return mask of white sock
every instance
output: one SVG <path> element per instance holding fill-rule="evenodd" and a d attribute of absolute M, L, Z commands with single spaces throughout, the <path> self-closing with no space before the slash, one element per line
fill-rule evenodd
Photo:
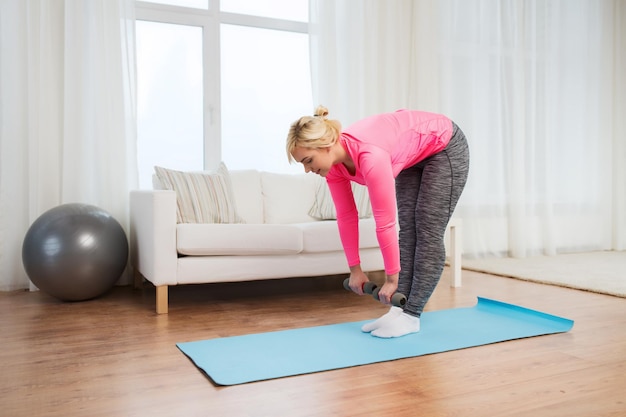
<path fill-rule="evenodd" d="M 405 313 L 403 313 L 394 317 L 390 320 L 385 321 L 382 326 L 370 333 L 374 336 L 382 338 L 388 338 L 399 337 L 413 333 L 419 332 L 420 328 L 420 318 Z"/>
<path fill-rule="evenodd" d="M 392 306 L 388 312 L 375 321 L 364 324 L 361 329 L 364 332 L 370 332 L 377 329 L 383 325 L 388 321 L 389 321 L 402 313 L 402 308 L 394 306 Z"/>

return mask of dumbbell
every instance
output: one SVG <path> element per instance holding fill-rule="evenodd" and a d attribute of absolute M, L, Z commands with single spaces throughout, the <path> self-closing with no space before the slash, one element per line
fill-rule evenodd
<path fill-rule="evenodd" d="M 376 290 L 377 289 L 377 285 L 370 281 L 366 281 L 363 285 L 362 289 L 364 293 L 372 295 L 375 289 Z M 351 291 L 351 289 L 349 285 L 349 278 L 347 278 L 343 281 L 343 285 L 346 290 Z"/>
<path fill-rule="evenodd" d="M 363 284 L 363 292 L 367 294 L 371 294 L 375 300 L 379 300 L 378 294 L 380 290 L 376 284 L 370 281 L 368 281 Z M 406 303 L 406 298 L 403 294 L 399 293 L 395 293 L 391 299 L 391 304 L 397 307 L 403 307 Z M 347 278 L 343 281 L 343 285 L 345 289 L 351 291 L 349 284 L 349 278 Z"/>

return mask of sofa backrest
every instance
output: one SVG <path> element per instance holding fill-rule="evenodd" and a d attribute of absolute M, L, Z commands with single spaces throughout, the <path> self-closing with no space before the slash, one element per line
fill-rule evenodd
<path fill-rule="evenodd" d="M 324 179 L 313 173 L 301 174 L 288 174 L 267 172 L 250 169 L 230 170 L 229 175 L 237 212 L 246 223 L 253 224 L 269 223 L 274 224 L 284 224 L 309 222 L 317 220 L 308 214 L 315 201 L 316 193 L 319 186 L 323 184 Z M 153 182 L 154 189 L 162 189 L 157 177 L 153 175 Z"/>
<path fill-rule="evenodd" d="M 315 219 L 308 214 L 315 201 L 315 196 L 317 188 L 323 179 L 315 174 L 311 173 L 303 174 L 283 174 L 267 172 L 261 172 L 261 179 L 263 198 L 264 219 L 265 223 L 278 224 L 301 223 L 315 221 Z"/>
<path fill-rule="evenodd" d="M 252 170 L 231 170 L 230 175 L 235 201 L 239 215 L 248 223 L 253 224 L 265 223 L 276 224 L 284 224 L 310 222 L 317 220 L 308 214 L 315 201 L 315 195 L 318 187 L 324 180 L 313 173 L 303 174 L 289 174 Z"/>
<path fill-rule="evenodd" d="M 264 222 L 263 207 L 263 201 L 261 183 L 261 173 L 256 170 L 229 170 L 231 182 L 233 187 L 233 193 L 238 214 L 244 219 L 246 223 L 253 224 L 260 224 Z"/>

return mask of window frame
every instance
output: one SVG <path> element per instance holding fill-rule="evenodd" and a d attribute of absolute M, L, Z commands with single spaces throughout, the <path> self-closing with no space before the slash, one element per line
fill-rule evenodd
<path fill-rule="evenodd" d="M 135 20 L 194 26 L 202 28 L 203 95 L 203 157 L 204 169 L 216 169 L 222 160 L 221 109 L 221 45 L 220 32 L 221 24 L 227 24 L 282 31 L 309 34 L 309 24 L 304 22 L 225 12 L 220 12 L 220 0 L 209 0 L 209 9 L 200 9 L 140 1 L 135 1 Z"/>

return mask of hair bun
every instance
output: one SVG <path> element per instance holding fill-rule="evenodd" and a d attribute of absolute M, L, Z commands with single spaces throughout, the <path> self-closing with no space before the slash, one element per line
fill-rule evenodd
<path fill-rule="evenodd" d="M 315 109 L 314 116 L 315 117 L 321 117 L 325 119 L 327 117 L 329 113 L 327 108 L 321 105 L 320 105 Z"/>

